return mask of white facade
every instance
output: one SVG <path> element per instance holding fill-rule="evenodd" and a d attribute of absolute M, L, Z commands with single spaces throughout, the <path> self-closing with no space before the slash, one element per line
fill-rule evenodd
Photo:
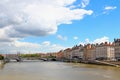
<path fill-rule="evenodd" d="M 102 46 L 97 46 L 96 49 L 96 59 L 100 59 L 100 58 L 108 60 L 114 60 L 115 58 L 114 51 L 114 47 L 113 46 L 109 46 L 101 45 Z"/>
<path fill-rule="evenodd" d="M 71 58 L 70 56 L 71 59 L 76 58 L 81 58 L 82 60 L 83 56 L 83 47 L 82 46 L 78 46 L 78 47 L 72 49 L 70 53 Z"/>

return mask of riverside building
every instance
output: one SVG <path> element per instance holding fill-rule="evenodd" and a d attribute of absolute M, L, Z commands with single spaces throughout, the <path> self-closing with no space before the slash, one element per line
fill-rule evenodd
<path fill-rule="evenodd" d="M 115 56 L 116 60 L 120 61 L 120 39 L 114 39 L 114 41 L 115 47 L 114 45 L 115 49 Z"/>
<path fill-rule="evenodd" d="M 114 45 L 110 43 L 106 42 L 104 43 L 99 44 L 101 45 L 96 45 L 96 59 L 101 60 L 111 60 L 109 61 L 115 60 L 115 54 L 114 49 Z"/>

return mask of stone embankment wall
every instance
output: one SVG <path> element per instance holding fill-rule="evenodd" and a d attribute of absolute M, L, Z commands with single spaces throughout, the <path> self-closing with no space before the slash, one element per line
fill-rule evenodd
<path fill-rule="evenodd" d="M 0 60 L 0 65 L 4 64 L 4 61 L 2 60 Z"/>

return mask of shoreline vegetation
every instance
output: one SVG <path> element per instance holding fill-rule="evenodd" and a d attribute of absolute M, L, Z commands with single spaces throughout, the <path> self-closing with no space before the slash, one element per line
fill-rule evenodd
<path fill-rule="evenodd" d="M 4 58 L 4 56 L 0 55 L 0 65 L 3 65 L 5 63 Z"/>

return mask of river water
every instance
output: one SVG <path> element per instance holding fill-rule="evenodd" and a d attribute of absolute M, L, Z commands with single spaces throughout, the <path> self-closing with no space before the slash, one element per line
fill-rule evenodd
<path fill-rule="evenodd" d="M 106 66 L 94 65 L 83 64 L 77 63 L 71 63 L 55 62 L 47 62 L 37 61 L 35 62 L 14 62 L 8 63 L 0 67 L 0 80 L 120 80 L 120 69 L 115 67 Z"/>

